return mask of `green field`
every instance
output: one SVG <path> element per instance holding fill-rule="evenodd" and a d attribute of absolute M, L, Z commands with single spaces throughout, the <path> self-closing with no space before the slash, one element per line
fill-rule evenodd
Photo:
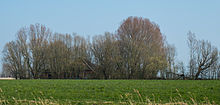
<path fill-rule="evenodd" d="M 67 104 L 94 104 L 92 103 L 101 104 L 110 104 L 137 103 L 141 104 L 150 102 L 152 103 L 166 103 L 173 102 L 198 103 L 205 103 L 209 102 L 211 103 L 220 104 L 220 80 L 201 80 L 196 81 L 190 80 L 0 80 L 0 99 L 1 104 L 20 103 L 25 103 L 38 102 L 42 101 L 46 103 Z"/>

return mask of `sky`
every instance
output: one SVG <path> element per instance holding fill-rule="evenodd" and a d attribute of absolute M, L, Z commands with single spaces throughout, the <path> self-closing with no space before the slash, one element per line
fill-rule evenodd
<path fill-rule="evenodd" d="M 208 40 L 214 45 L 220 49 L 220 0 L 0 0 L 0 57 L 2 57 L 2 52 L 4 45 L 8 42 L 16 39 L 15 34 L 20 28 L 30 26 L 28 25 L 38 23 L 46 25 L 49 28 L 54 32 L 65 33 L 76 33 L 83 36 L 90 36 L 99 35 L 105 32 L 110 32 L 115 33 L 122 21 L 130 16 L 136 16 L 150 19 L 150 21 L 154 22 L 159 25 L 162 34 L 166 36 L 168 43 L 175 45 L 177 50 L 177 59 L 184 62 L 186 66 L 189 58 L 188 53 L 189 51 L 187 45 L 187 34 L 189 30 L 195 33 L 198 39 L 203 39 Z M 0 71 L 2 66 L 0 65 Z"/>

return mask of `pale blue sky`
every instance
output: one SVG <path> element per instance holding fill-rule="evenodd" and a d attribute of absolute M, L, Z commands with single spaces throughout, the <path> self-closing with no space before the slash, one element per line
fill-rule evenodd
<path fill-rule="evenodd" d="M 161 31 L 167 38 L 168 42 L 176 46 L 178 55 L 178 59 L 187 62 L 188 58 L 187 41 L 187 32 L 190 30 L 195 33 L 199 39 L 206 39 L 211 41 L 213 45 L 217 46 L 220 50 L 220 0 L 0 0 L 0 50 L 3 51 L 3 46 L 8 42 L 15 39 L 15 34 L 21 27 L 28 26 L 31 24 L 39 23 L 44 24 L 50 28 L 53 32 L 68 33 L 78 33 L 79 35 L 90 36 L 101 34 L 107 31 L 111 32 L 115 32 L 124 19 L 130 16 L 139 16 L 147 18 L 156 23 L 160 26 Z"/>

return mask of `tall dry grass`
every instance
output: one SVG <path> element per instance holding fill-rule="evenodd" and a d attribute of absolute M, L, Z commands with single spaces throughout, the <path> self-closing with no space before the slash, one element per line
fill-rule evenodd
<path fill-rule="evenodd" d="M 134 93 L 136 94 L 126 93 L 125 95 L 121 95 L 121 98 L 125 100 L 125 102 L 120 102 L 125 104 L 128 105 L 217 105 L 213 100 L 212 102 L 206 97 L 204 97 L 204 102 L 197 101 L 193 98 L 190 96 L 189 95 L 190 100 L 184 100 L 182 96 L 178 90 L 176 88 L 177 94 L 178 92 L 178 97 L 172 98 L 170 98 L 170 101 L 166 103 L 165 103 L 160 100 L 159 102 L 157 101 L 155 100 L 157 99 L 149 100 L 151 99 L 147 97 L 143 98 L 139 91 L 135 89 L 134 88 Z M 134 96 L 138 97 L 138 101 L 134 100 Z"/>
<path fill-rule="evenodd" d="M 159 102 L 154 99 L 155 100 L 149 100 L 151 99 L 147 97 L 143 98 L 143 97 L 138 90 L 134 89 L 134 94 L 128 93 L 121 95 L 121 101 L 117 102 L 111 101 L 101 101 L 103 102 L 97 101 L 83 101 L 69 100 L 63 101 L 62 99 L 62 102 L 59 100 L 51 98 L 52 99 L 45 99 L 43 96 L 43 92 L 42 95 L 41 93 L 42 97 L 38 97 L 34 98 L 34 100 L 21 99 L 17 99 L 11 96 L 12 100 L 8 100 L 4 95 L 4 93 L 2 89 L 0 87 L 0 105 L 70 105 L 74 104 L 79 105 L 77 104 L 84 105 L 101 105 L 105 104 L 110 105 L 218 105 L 213 102 L 209 101 L 207 97 L 205 97 L 205 102 L 200 103 L 202 102 L 197 101 L 191 97 L 189 98 L 192 100 L 184 100 L 182 97 L 182 96 L 176 88 L 176 90 L 178 93 L 178 97 L 174 98 L 171 98 L 169 102 L 165 103 L 164 103 L 161 101 Z M 134 96 L 138 98 L 138 100 L 134 100 Z"/>

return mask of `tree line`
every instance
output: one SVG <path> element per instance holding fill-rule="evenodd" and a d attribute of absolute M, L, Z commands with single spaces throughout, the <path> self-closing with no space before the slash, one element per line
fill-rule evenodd
<path fill-rule="evenodd" d="M 140 17 L 129 17 L 124 20 L 115 33 L 111 33 L 107 32 L 102 35 L 98 35 L 91 38 L 86 38 L 76 34 L 64 34 L 51 32 L 49 28 L 44 25 L 38 24 L 31 25 L 28 27 L 24 27 L 19 30 L 16 35 L 16 40 L 7 43 L 4 48 L 2 61 L 3 69 L 2 74 L 11 76 L 17 79 L 39 79 L 37 78 L 46 79 L 91 79 L 183 79 L 187 78 L 192 79 L 198 79 L 202 78 L 209 79 L 216 79 L 220 78 L 220 68 L 218 60 L 218 49 L 209 42 L 204 40 L 200 40 L 196 39 L 195 34 L 191 32 L 188 33 L 188 44 L 190 51 L 190 59 L 189 67 L 186 68 L 183 62 L 176 60 L 176 49 L 174 45 L 170 45 L 166 40 L 165 36 L 161 32 L 159 26 L 155 23 L 147 19 Z"/>

